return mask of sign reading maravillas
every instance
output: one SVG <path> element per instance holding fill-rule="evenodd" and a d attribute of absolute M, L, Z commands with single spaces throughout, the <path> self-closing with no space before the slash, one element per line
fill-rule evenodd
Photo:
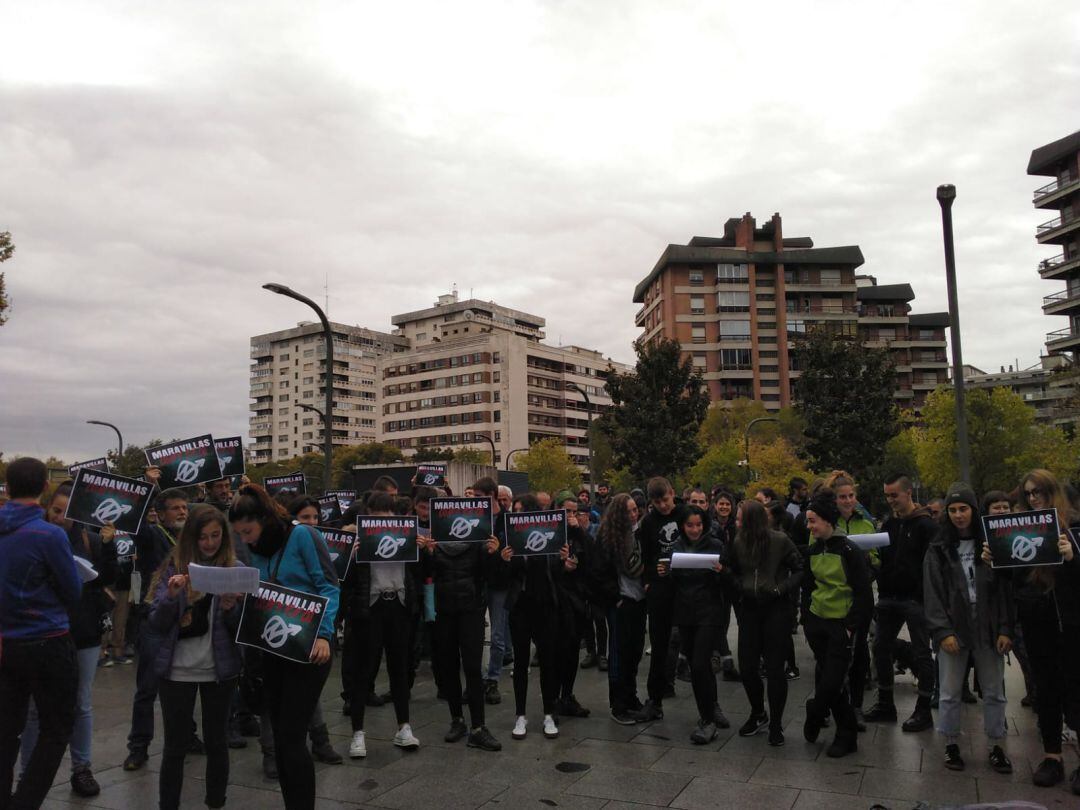
<path fill-rule="evenodd" d="M 456 541 L 475 542 L 486 542 L 492 534 L 492 506 L 489 498 L 440 498 L 430 500 L 430 515 L 431 535 L 437 542 L 452 542 Z"/>
<path fill-rule="evenodd" d="M 443 464 L 419 464 L 416 469 L 415 478 L 416 485 L 420 486 L 443 487 L 446 483 L 447 466 Z"/>
<path fill-rule="evenodd" d="M 357 536 L 356 559 L 358 563 L 413 562 L 418 562 L 418 550 L 417 537 L 418 521 L 416 516 L 361 516 L 358 523 Z"/>
<path fill-rule="evenodd" d="M 245 595 L 236 642 L 300 663 L 308 663 L 320 629 L 328 600 L 324 597 L 291 589 L 260 580 L 258 593 Z"/>
<path fill-rule="evenodd" d="M 151 499 L 153 486 L 147 482 L 140 481 L 93 469 L 82 469 L 77 472 L 68 502 L 65 518 L 81 523 L 97 527 L 112 523 L 118 531 L 133 534 L 138 532 Z"/>
<path fill-rule="evenodd" d="M 340 520 L 342 516 L 342 509 L 339 501 L 336 496 L 330 495 L 324 495 L 317 498 L 320 512 L 319 521 L 320 524 L 328 524 Z"/>
<path fill-rule="evenodd" d="M 149 465 L 160 469 L 161 475 L 158 485 L 164 490 L 175 487 L 185 487 L 216 480 L 223 478 L 212 434 L 205 435 L 161 445 L 144 451 Z"/>
<path fill-rule="evenodd" d="M 298 472 L 282 476 L 268 477 L 264 479 L 263 485 L 268 494 L 273 497 L 279 493 L 289 493 L 293 495 L 306 494 L 306 479 L 303 472 Z"/>
<path fill-rule="evenodd" d="M 318 529 L 325 539 L 331 559 L 335 567 L 339 581 L 344 581 L 353 560 L 353 550 L 356 543 L 357 536 L 355 532 L 348 532 L 338 529 L 320 526 Z"/>
<path fill-rule="evenodd" d="M 80 469 L 85 469 L 110 472 L 107 458 L 102 457 L 95 459 L 79 462 L 69 466 L 68 471 L 71 478 L 74 478 Z"/>
<path fill-rule="evenodd" d="M 982 517 L 984 532 L 992 554 L 994 568 L 1013 567 L 1029 567 L 1061 564 L 1064 560 L 1058 550 L 1058 542 L 1061 531 L 1056 508 L 998 515 L 987 515 Z"/>
<path fill-rule="evenodd" d="M 337 498 L 342 514 L 349 508 L 356 499 L 356 494 L 354 490 L 328 490 L 324 492 L 324 496 L 333 496 Z"/>
<path fill-rule="evenodd" d="M 242 436 L 214 439 L 215 450 L 218 456 L 221 472 L 221 477 L 230 477 L 236 475 L 243 475 L 245 471 L 245 462 L 242 443 Z"/>
<path fill-rule="evenodd" d="M 537 512 L 504 513 L 504 520 L 507 544 L 512 550 L 515 556 L 526 556 L 558 554 L 567 541 L 567 510 L 549 510 Z"/>

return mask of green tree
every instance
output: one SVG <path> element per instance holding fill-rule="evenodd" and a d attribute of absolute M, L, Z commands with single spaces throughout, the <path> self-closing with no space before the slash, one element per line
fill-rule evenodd
<path fill-rule="evenodd" d="M 563 489 L 569 489 L 576 492 L 582 482 L 582 476 L 580 470 L 566 451 L 559 439 L 552 437 L 534 442 L 527 451 L 515 455 L 513 461 L 516 470 L 528 473 L 530 490 L 554 493 Z"/>
<path fill-rule="evenodd" d="M 611 373 L 605 385 L 614 405 L 604 422 L 612 447 L 615 467 L 626 467 L 635 479 L 643 480 L 655 475 L 678 476 L 691 467 L 702 454 L 698 432 L 708 410 L 709 398 L 707 386 L 699 373 L 693 369 L 689 358 L 682 359 L 679 344 L 668 339 L 650 343 L 636 342 L 637 363 L 634 370 L 625 374 Z"/>
<path fill-rule="evenodd" d="M 858 477 L 883 454 L 886 442 L 898 432 L 897 411 L 894 401 L 896 383 L 894 369 L 887 350 L 867 348 L 857 341 L 847 337 L 833 334 L 824 329 L 815 329 L 798 343 L 795 355 L 801 374 L 796 383 L 796 408 L 805 423 L 806 452 L 813 468 L 824 471 L 843 468 Z"/>
<path fill-rule="evenodd" d="M 700 440 L 705 447 L 722 444 L 734 439 L 743 440 L 747 428 L 754 419 L 768 418 L 777 420 L 758 423 L 753 429 L 753 438 L 769 441 L 782 437 L 796 450 L 801 449 L 804 439 L 804 424 L 802 418 L 794 408 L 788 407 L 771 413 L 761 401 L 740 398 L 726 402 L 713 403 L 709 408 L 700 430 Z"/>
<path fill-rule="evenodd" d="M 886 443 L 882 457 L 870 465 L 857 480 L 859 501 L 874 515 L 885 515 L 889 509 L 882 493 L 885 479 L 896 473 L 903 473 L 922 483 L 922 476 L 918 465 L 917 444 L 917 427 L 911 423 Z"/>
<path fill-rule="evenodd" d="M 307 453 L 286 459 L 273 461 L 249 468 L 246 473 L 253 482 L 261 485 L 266 478 L 279 476 L 299 472 L 304 472 L 308 493 L 317 493 L 329 488 L 324 486 L 325 468 L 322 453 Z"/>
<path fill-rule="evenodd" d="M 599 419 L 594 419 L 589 429 L 588 435 L 592 453 L 592 469 L 596 484 L 606 479 L 613 468 L 613 452 L 610 440 Z"/>
<path fill-rule="evenodd" d="M 421 447 L 415 451 L 409 460 L 415 463 L 449 461 L 455 460 L 455 452 L 453 448 L 447 447 Z"/>
<path fill-rule="evenodd" d="M 404 461 L 403 453 L 398 447 L 389 444 L 372 442 L 335 448 L 332 461 L 332 471 L 333 487 L 347 487 L 353 483 L 352 466 L 357 465 L 390 464 Z M 318 478 L 322 479 L 321 471 Z"/>
<path fill-rule="evenodd" d="M 106 453 L 111 470 L 120 475 L 135 478 L 143 474 L 147 465 L 145 450 L 160 446 L 164 443 L 161 439 L 152 439 L 144 445 L 130 444 L 125 445 L 123 455 L 119 457 L 116 450 L 110 450 Z"/>
<path fill-rule="evenodd" d="M 6 292 L 5 277 L 4 273 L 0 272 L 0 326 L 6 323 L 8 317 L 7 313 L 10 308 L 10 300 Z M 15 248 L 10 232 L 4 231 L 0 233 L 0 263 L 4 262 L 11 258 L 14 252 Z"/>
<path fill-rule="evenodd" d="M 460 462 L 481 465 L 492 466 L 493 462 L 490 451 L 469 447 L 464 447 L 454 450 L 454 460 Z"/>

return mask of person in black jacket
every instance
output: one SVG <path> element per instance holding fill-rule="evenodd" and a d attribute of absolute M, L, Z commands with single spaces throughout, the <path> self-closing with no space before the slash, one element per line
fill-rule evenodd
<path fill-rule="evenodd" d="M 893 514 L 881 528 L 890 535 L 890 544 L 880 550 L 881 565 L 878 577 L 877 629 L 873 646 L 873 654 L 878 683 L 878 702 L 864 714 L 866 722 L 896 722 L 897 714 L 893 694 L 894 666 L 893 651 L 900 628 L 907 625 L 918 684 L 918 696 L 914 713 L 901 725 L 905 732 L 917 732 L 932 728 L 931 697 L 934 690 L 935 672 L 923 602 L 923 563 L 929 544 L 937 534 L 938 526 L 927 510 L 913 502 L 911 481 L 906 475 L 893 475 L 884 483 L 884 493 Z"/>
<path fill-rule="evenodd" d="M 562 570 L 557 580 L 559 591 L 559 627 L 557 647 L 558 677 L 559 684 L 556 711 L 560 717 L 584 718 L 589 716 L 590 710 L 581 705 L 573 692 L 578 672 L 581 646 L 590 620 L 588 612 L 588 596 L 590 589 L 586 559 L 588 555 L 590 514 L 588 506 L 583 504 L 568 490 L 557 494 L 553 509 L 565 509 L 567 516 L 567 543 L 569 547 L 569 557 L 577 561 L 573 570 Z"/>

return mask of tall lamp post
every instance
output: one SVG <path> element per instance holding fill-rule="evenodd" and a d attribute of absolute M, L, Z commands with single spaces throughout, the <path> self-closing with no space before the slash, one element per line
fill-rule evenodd
<path fill-rule="evenodd" d="M 745 479 L 746 486 L 750 484 L 751 477 L 749 447 L 750 434 L 752 429 L 756 424 L 764 422 L 779 422 L 779 419 L 775 417 L 760 417 L 752 420 L 748 423 L 744 433 L 744 463 L 746 468 Z"/>
<path fill-rule="evenodd" d="M 98 420 L 87 420 L 86 424 L 105 426 L 111 428 L 117 435 L 119 447 L 117 460 L 119 464 L 123 453 L 123 438 L 121 432 L 114 424 Z"/>
<path fill-rule="evenodd" d="M 958 458 L 961 480 L 970 483 L 969 451 L 965 401 L 965 385 L 964 380 L 955 263 L 953 230 L 951 209 L 956 196 L 955 185 L 947 184 L 937 187 L 936 197 L 941 208 L 943 230 L 945 265 L 950 323 L 953 381 L 955 394 L 956 424 L 958 447 Z"/>
<path fill-rule="evenodd" d="M 588 458 L 590 503 L 593 502 L 595 495 L 595 478 L 593 468 L 593 456 L 591 428 L 593 416 L 593 411 L 590 398 L 584 388 L 573 382 L 568 381 L 565 385 L 567 390 L 573 390 L 580 394 L 584 399 L 586 404 L 588 416 L 587 441 Z"/>
<path fill-rule="evenodd" d="M 505 468 L 508 472 L 510 469 L 510 462 L 513 455 L 518 452 L 528 452 L 529 448 L 515 448 L 508 453 L 505 463 Z"/>
<path fill-rule="evenodd" d="M 326 314 L 314 301 L 284 285 L 273 283 L 263 284 L 263 289 L 294 299 L 308 306 L 316 312 L 322 324 L 325 339 L 326 355 L 325 408 L 323 412 L 324 432 L 324 457 L 326 487 L 331 480 L 333 443 L 332 428 L 334 356 L 332 330 Z"/>
<path fill-rule="evenodd" d="M 493 439 L 489 436 L 484 434 L 475 433 L 472 442 L 463 442 L 463 444 L 469 444 L 478 441 L 486 441 L 491 446 L 492 458 L 491 466 L 497 469 L 496 460 L 496 446 Z"/>

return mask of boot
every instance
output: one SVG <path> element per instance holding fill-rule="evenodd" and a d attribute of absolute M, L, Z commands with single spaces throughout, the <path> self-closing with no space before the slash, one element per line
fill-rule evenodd
<path fill-rule="evenodd" d="M 313 757 L 319 761 L 329 764 L 341 764 L 343 760 L 342 756 L 335 750 L 330 741 L 327 726 L 324 724 L 318 726 L 310 731 L 310 737 L 312 745 L 311 750 Z"/>
<path fill-rule="evenodd" d="M 897 714 L 893 698 L 893 694 L 892 690 L 885 690 L 881 689 L 878 694 L 878 699 L 875 705 L 865 712 L 864 716 L 865 722 L 897 722 Z"/>
<path fill-rule="evenodd" d="M 917 701 L 915 709 L 910 717 L 902 725 L 902 731 L 911 733 L 924 731 L 933 727 L 933 719 L 930 704 L 930 699 L 921 695 Z"/>

